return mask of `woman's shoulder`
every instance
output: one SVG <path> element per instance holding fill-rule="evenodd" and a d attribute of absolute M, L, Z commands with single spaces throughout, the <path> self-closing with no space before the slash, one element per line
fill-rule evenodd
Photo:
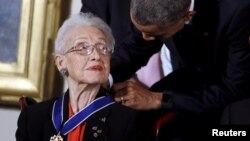
<path fill-rule="evenodd" d="M 52 110 L 54 101 L 56 100 L 54 99 L 52 100 L 48 100 L 40 102 L 38 102 L 34 104 L 26 106 L 22 111 L 23 112 L 31 116 L 41 116 L 41 115 L 50 113 Z"/>

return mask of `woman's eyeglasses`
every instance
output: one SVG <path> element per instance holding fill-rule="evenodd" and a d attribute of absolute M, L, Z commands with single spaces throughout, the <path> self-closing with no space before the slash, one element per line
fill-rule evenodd
<path fill-rule="evenodd" d="M 104 55 L 109 55 L 114 51 L 111 49 L 107 48 L 106 44 L 101 43 L 97 43 L 93 45 L 91 45 L 86 42 L 81 42 L 77 44 L 64 53 L 65 54 L 72 52 L 76 52 L 82 55 L 91 55 L 89 54 L 93 53 L 93 52 L 95 48 L 98 52 L 99 53 L 103 54 Z"/>

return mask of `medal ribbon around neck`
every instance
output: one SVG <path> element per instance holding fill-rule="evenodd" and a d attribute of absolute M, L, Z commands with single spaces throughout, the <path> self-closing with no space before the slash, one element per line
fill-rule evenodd
<path fill-rule="evenodd" d="M 62 125 L 63 119 L 63 110 L 64 96 L 54 102 L 52 114 L 52 121 L 57 133 L 60 133 L 64 135 L 68 134 L 68 133 L 79 125 L 87 119 L 92 115 L 102 109 L 110 105 L 115 103 L 114 100 L 109 97 L 105 96 L 100 97 L 96 99 L 89 104 L 84 108 L 82 110 L 75 114 L 70 118 Z"/>

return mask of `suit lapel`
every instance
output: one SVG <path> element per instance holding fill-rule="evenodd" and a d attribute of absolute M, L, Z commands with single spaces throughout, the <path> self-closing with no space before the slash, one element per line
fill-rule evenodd
<path fill-rule="evenodd" d="M 169 38 L 165 40 L 164 43 L 166 45 L 170 52 L 171 62 L 173 69 L 174 70 L 175 70 L 182 67 L 184 64 L 182 59 L 179 54 L 177 50 L 174 42 L 172 38 Z"/>

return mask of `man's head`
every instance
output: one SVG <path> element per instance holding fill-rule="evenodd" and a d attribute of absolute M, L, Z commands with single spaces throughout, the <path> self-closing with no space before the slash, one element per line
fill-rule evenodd
<path fill-rule="evenodd" d="M 185 22 L 191 20 L 192 16 L 194 15 L 194 11 L 189 11 L 190 3 L 191 5 L 191 0 L 131 0 L 131 4 L 130 13 L 131 19 L 136 28 L 141 31 L 145 40 L 155 40 L 153 39 L 158 38 L 162 39 L 170 37 L 183 28 Z"/>

